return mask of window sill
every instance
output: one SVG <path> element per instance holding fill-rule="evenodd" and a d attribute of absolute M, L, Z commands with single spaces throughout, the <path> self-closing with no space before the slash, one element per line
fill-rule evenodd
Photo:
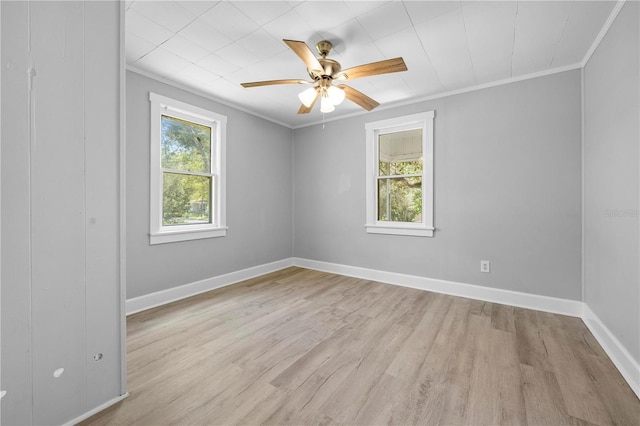
<path fill-rule="evenodd" d="M 195 230 L 178 230 L 166 231 L 150 234 L 150 245 L 193 240 L 221 237 L 226 236 L 228 227 L 222 227 L 220 228 L 194 229 Z"/>
<path fill-rule="evenodd" d="M 434 237 L 434 228 L 420 227 L 402 225 L 380 224 L 367 224 L 365 226 L 367 233 L 376 234 L 401 235 L 409 236 L 430 237 Z"/>

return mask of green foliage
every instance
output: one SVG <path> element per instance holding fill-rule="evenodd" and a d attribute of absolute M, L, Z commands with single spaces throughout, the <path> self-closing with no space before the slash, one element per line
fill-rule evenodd
<path fill-rule="evenodd" d="M 184 222 L 186 214 L 189 211 L 190 193 L 181 183 L 180 175 L 165 173 L 163 181 L 163 225 L 170 225 L 182 223 Z"/>
<path fill-rule="evenodd" d="M 172 170 L 205 173 L 211 173 L 211 128 L 172 117 L 162 115 L 162 139 L 161 162 L 163 168 Z M 165 172 L 163 178 L 163 225 L 210 222 L 211 177 L 177 173 Z"/>
<path fill-rule="evenodd" d="M 378 220 L 384 221 L 401 222 L 418 222 L 422 220 L 422 181 L 421 176 L 405 176 L 408 175 L 422 175 L 422 159 L 413 161 L 379 162 L 379 176 L 397 176 L 399 177 L 378 179 Z"/>
<path fill-rule="evenodd" d="M 162 167 L 177 170 L 184 170 L 194 172 L 202 172 L 207 173 L 211 171 L 211 128 L 172 117 L 166 116 L 162 116 Z"/>
<path fill-rule="evenodd" d="M 392 176 L 405 175 L 422 174 L 422 158 L 410 161 L 398 161 L 386 162 L 380 161 L 379 164 L 380 176 Z"/>

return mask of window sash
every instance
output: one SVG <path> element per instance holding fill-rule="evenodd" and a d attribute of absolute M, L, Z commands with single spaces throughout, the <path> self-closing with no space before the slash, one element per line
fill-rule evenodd
<path fill-rule="evenodd" d="M 214 205 L 215 201 L 215 181 L 213 176 L 209 176 L 198 174 L 172 172 L 174 171 L 164 172 L 163 170 L 162 175 L 163 188 L 161 220 L 161 226 L 164 228 L 175 228 L 181 226 L 193 227 L 208 224 L 215 225 Z M 167 212 L 165 208 L 167 200 L 164 195 L 167 175 L 172 175 L 180 177 L 189 176 L 195 176 L 199 178 L 206 178 L 207 204 L 208 213 L 206 221 L 193 221 L 193 219 L 187 219 L 192 221 L 191 222 L 185 223 L 166 223 L 166 219 L 165 216 Z M 189 204 L 200 200 L 189 200 Z"/>
<path fill-rule="evenodd" d="M 161 149 L 164 150 L 164 143 L 165 139 L 164 132 L 164 118 L 168 118 L 180 122 L 185 125 L 193 125 L 193 127 L 207 128 L 209 135 L 209 143 L 208 152 L 205 151 L 208 156 L 208 163 L 203 164 L 209 171 L 200 171 L 204 173 L 215 173 L 214 169 L 215 165 L 216 140 L 215 123 L 197 116 L 194 116 L 189 118 L 187 114 L 183 114 L 176 112 L 164 111 L 166 112 L 161 113 L 160 121 L 161 129 Z M 172 167 L 164 167 L 164 158 L 162 153 L 160 160 L 161 160 L 160 167 L 170 168 Z M 178 169 L 174 170 L 194 171 L 196 170 Z M 190 154 L 195 154 L 195 152 L 190 152 Z"/>
<path fill-rule="evenodd" d="M 376 137 L 376 150 L 375 163 L 379 165 L 380 161 L 380 136 L 412 130 L 421 129 L 424 127 L 414 124 L 408 124 L 394 127 L 393 130 L 387 129 L 386 131 L 382 130 L 375 133 Z M 424 157 L 422 153 L 416 159 L 422 161 L 422 173 L 416 174 L 386 175 L 381 175 L 379 167 L 376 167 L 376 178 L 378 182 L 387 179 L 394 179 L 414 177 L 421 177 L 423 182 L 425 169 L 424 164 Z M 380 211 L 380 194 L 379 190 L 375 190 L 376 208 L 375 214 L 377 223 L 388 224 L 422 224 L 425 219 L 421 219 L 419 222 L 384 220 L 379 219 L 384 215 Z M 424 190 L 421 203 L 421 208 L 424 208 Z M 423 134 L 422 152 L 425 150 L 424 143 L 425 135 Z M 422 189 L 422 181 L 421 183 L 421 191 Z"/>
<path fill-rule="evenodd" d="M 163 117 L 173 118 L 184 122 L 187 124 L 192 124 L 208 128 L 211 133 L 209 148 L 209 162 L 208 167 L 211 172 L 200 172 L 183 169 L 176 169 L 160 167 L 162 187 L 162 207 L 160 213 L 161 222 L 160 224 L 161 228 L 169 227 L 174 228 L 181 226 L 190 227 L 200 226 L 204 224 L 210 224 L 215 225 L 215 215 L 213 214 L 214 202 L 212 198 L 214 191 L 212 186 L 213 182 L 214 171 L 213 161 L 216 145 L 215 133 L 213 131 L 215 128 L 215 123 L 210 123 L 197 117 L 190 117 L 186 114 L 172 114 L 166 111 L 161 114 L 161 126 Z M 205 222 L 198 222 L 178 224 L 165 224 L 165 203 L 166 201 L 164 193 L 166 184 L 165 177 L 166 174 L 171 174 L 187 176 L 197 176 L 209 178 L 209 209 L 208 220 Z M 164 133 L 161 127 L 160 136 L 161 134 L 160 145 L 163 143 Z M 181 117 L 176 116 L 181 115 Z"/>

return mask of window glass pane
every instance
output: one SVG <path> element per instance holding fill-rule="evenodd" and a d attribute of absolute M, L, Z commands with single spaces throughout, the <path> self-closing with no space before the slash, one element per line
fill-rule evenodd
<path fill-rule="evenodd" d="M 409 177 L 407 178 L 387 178 L 378 180 L 378 212 L 377 216 L 379 221 L 404 222 L 422 222 L 422 177 Z"/>
<path fill-rule="evenodd" d="M 422 129 L 410 130 L 379 135 L 378 142 L 379 174 L 381 176 L 417 174 L 422 174 Z"/>
<path fill-rule="evenodd" d="M 162 138 L 161 161 L 162 167 L 170 169 L 209 173 L 211 172 L 211 137 L 212 129 L 209 127 L 163 115 L 161 120 Z"/>
<path fill-rule="evenodd" d="M 163 173 L 163 207 L 162 222 L 163 226 L 211 223 L 211 199 L 212 177 L 208 176 L 189 175 L 173 173 Z"/>

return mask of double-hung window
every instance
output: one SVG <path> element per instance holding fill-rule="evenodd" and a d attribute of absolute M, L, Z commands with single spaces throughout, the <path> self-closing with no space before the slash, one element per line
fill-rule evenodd
<path fill-rule="evenodd" d="M 226 117 L 222 115 L 150 92 L 151 115 L 150 176 L 150 243 L 154 244 L 222 236 L 226 235 L 225 216 L 225 155 Z"/>
<path fill-rule="evenodd" d="M 370 233 L 423 236 L 433 236 L 433 129 L 434 111 L 368 123 L 365 128 L 366 132 L 367 180 L 366 206 L 367 214 L 366 230 Z"/>

